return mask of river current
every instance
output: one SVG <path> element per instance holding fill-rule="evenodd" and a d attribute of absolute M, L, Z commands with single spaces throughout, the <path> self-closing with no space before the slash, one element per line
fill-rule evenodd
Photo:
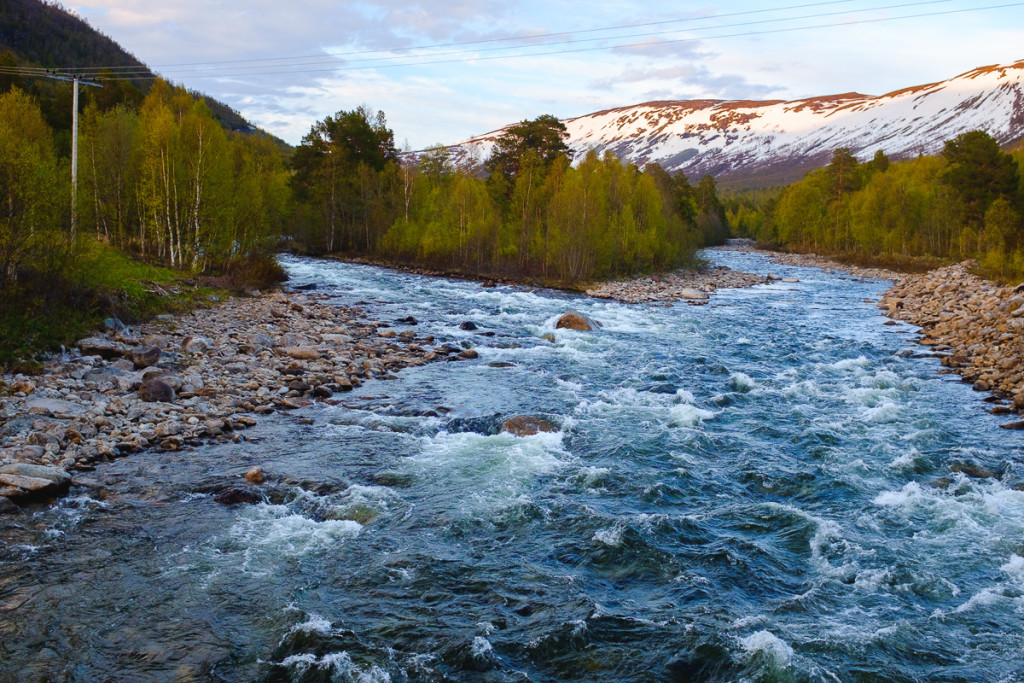
<path fill-rule="evenodd" d="M 627 305 L 555 292 L 422 277 L 372 267 L 285 257 L 292 285 L 309 285 L 388 324 L 413 315 L 417 333 L 478 350 L 479 359 L 411 368 L 338 397 L 342 402 L 262 418 L 244 443 L 129 456 L 90 473 L 106 490 L 78 488 L 54 507 L 0 521 L 0 680 L 433 681 L 875 681 L 1019 681 L 1024 679 L 1024 496 L 1020 433 L 1001 430 L 979 395 L 913 343 L 914 327 L 887 325 L 874 304 L 888 283 L 769 263 L 756 253 L 708 252 L 708 259 L 737 269 L 797 277 L 801 281 L 719 291 L 707 306 Z M 222 506 L 206 492 L 258 465 L 271 477 L 266 503 Z M 546 417 L 559 431 L 518 438 L 499 430 L 504 420 L 519 415 Z M 604 323 L 594 332 L 555 330 L 556 318 L 572 308 Z"/>

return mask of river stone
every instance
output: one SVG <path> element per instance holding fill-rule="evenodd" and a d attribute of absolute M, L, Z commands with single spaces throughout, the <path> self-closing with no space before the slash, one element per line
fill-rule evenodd
<path fill-rule="evenodd" d="M 128 346 L 120 342 L 113 341 L 100 337 L 89 337 L 80 340 L 76 343 L 82 354 L 88 356 L 93 355 L 97 355 L 109 360 L 123 356 L 128 350 Z"/>
<path fill-rule="evenodd" d="M 266 477 L 261 467 L 257 466 L 254 466 L 247 471 L 244 477 L 250 483 L 258 485 L 262 484 L 266 482 Z"/>
<path fill-rule="evenodd" d="M 5 495 L 8 490 L 12 493 L 16 493 L 18 491 L 12 487 L 9 489 L 0 490 L 0 515 L 7 515 L 20 514 L 22 510 Z"/>
<path fill-rule="evenodd" d="M 58 485 L 69 485 L 71 481 L 71 476 L 63 470 L 47 466 L 22 463 L 15 463 L 2 466 L 0 466 L 0 474 L 9 474 L 40 479 L 44 479 Z"/>
<path fill-rule="evenodd" d="M 239 487 L 233 487 L 223 490 L 214 497 L 214 501 L 224 505 L 249 504 L 257 504 L 262 502 L 262 495 L 257 491 L 252 489 Z"/>
<path fill-rule="evenodd" d="M 579 331 L 591 331 L 598 327 L 602 327 L 601 323 L 587 316 L 576 311 L 568 311 L 560 317 L 556 324 L 556 328 L 561 329 L 569 329 Z"/>
<path fill-rule="evenodd" d="M 28 399 L 23 403 L 23 407 L 28 413 L 59 417 L 72 417 L 85 414 L 87 411 L 84 406 L 64 400 L 58 399 L 37 397 Z"/>
<path fill-rule="evenodd" d="M 314 348 L 306 346 L 293 346 L 285 348 L 286 355 L 297 360 L 316 360 L 320 358 L 320 354 L 318 350 Z"/>
<path fill-rule="evenodd" d="M 139 398 L 143 401 L 150 402 L 173 402 L 175 399 L 175 391 L 169 384 L 162 379 L 156 378 L 152 378 L 143 382 L 138 391 Z"/>
<path fill-rule="evenodd" d="M 502 430 L 515 436 L 522 437 L 535 435 L 541 432 L 557 432 L 557 427 L 549 421 L 543 418 L 528 416 L 518 416 L 509 419 L 504 422 L 502 426 Z"/>
<path fill-rule="evenodd" d="M 145 368 L 158 364 L 162 356 L 162 350 L 156 346 L 146 347 L 133 349 L 130 353 L 130 357 L 136 369 L 141 369 Z"/>
<path fill-rule="evenodd" d="M 795 277 L 783 277 L 781 281 L 785 283 L 798 283 L 799 279 Z M 866 302 L 870 303 L 873 301 L 869 300 L 866 300 Z"/>
<path fill-rule="evenodd" d="M 211 341 L 201 336 L 191 336 L 184 340 L 181 347 L 183 351 L 188 353 L 201 354 L 206 352 L 214 345 Z"/>
<path fill-rule="evenodd" d="M 66 481 L 56 482 L 46 478 L 0 473 L 0 485 L 16 487 L 22 492 L 13 497 L 48 497 L 61 495 L 66 492 L 70 484 L 70 477 Z"/>
<path fill-rule="evenodd" d="M 467 349 L 460 352 L 459 356 L 465 359 L 474 359 L 479 358 L 479 353 L 472 349 Z"/>
<path fill-rule="evenodd" d="M 707 293 L 692 287 L 682 287 L 676 291 L 676 296 L 681 299 L 692 300 L 706 300 L 709 298 Z"/>
<path fill-rule="evenodd" d="M 466 331 L 472 331 L 478 329 L 478 326 L 474 322 L 470 321 L 463 321 L 459 326 L 460 329 Z"/>

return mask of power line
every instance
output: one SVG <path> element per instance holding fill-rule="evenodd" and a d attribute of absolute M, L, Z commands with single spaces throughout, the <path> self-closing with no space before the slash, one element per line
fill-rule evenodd
<path fill-rule="evenodd" d="M 766 19 L 709 27 L 699 27 L 690 30 L 697 31 L 734 28 L 783 22 L 791 22 L 857 13 L 906 8 L 925 5 L 946 4 L 954 0 L 920 0 L 916 2 L 903 3 L 852 10 L 803 15 L 795 17 Z M 648 37 L 678 32 L 679 28 L 666 31 L 660 31 L 594 38 L 583 38 L 562 40 L 537 46 L 504 46 L 446 52 L 437 52 L 422 56 L 428 58 L 501 51 L 524 49 L 554 45 L 568 45 L 607 40 L 619 40 Z M 177 71 L 179 75 L 209 73 L 213 71 L 230 71 L 232 75 L 244 74 L 246 70 L 268 68 L 264 66 L 226 66 L 212 69 L 199 68 L 185 72 Z M 299 62 L 281 66 L 289 68 L 334 63 L 339 61 L 337 55 L 328 60 L 319 59 L 311 62 Z M 342 64 L 348 64 L 364 62 L 382 62 L 393 61 L 402 57 L 393 56 L 367 59 L 341 60 Z M 94 76 L 106 70 L 100 66 L 73 70 L 78 74 Z M 135 73 L 140 73 L 140 69 L 136 68 Z M 214 65 L 218 62 L 209 62 Z"/>
<path fill-rule="evenodd" d="M 646 48 L 672 44 L 813 30 L 864 24 L 889 22 L 1024 6 L 1024 1 L 997 5 L 913 14 L 894 17 L 880 17 L 812 25 L 743 32 L 694 38 L 687 38 L 576 48 L 561 50 L 426 61 L 395 62 L 361 66 L 339 66 L 323 69 L 307 69 L 295 70 L 288 67 L 300 65 L 283 65 L 278 70 L 258 72 L 237 70 L 230 73 L 202 73 L 176 74 L 167 78 L 183 77 L 196 78 L 228 78 L 232 77 L 322 73 L 374 69 L 396 68 L 549 56 L 606 50 L 610 51 L 631 48 Z M 135 74 L 123 73 L 112 76 L 96 75 L 97 80 L 109 81 L 124 80 L 151 80 L 159 77 L 147 69 L 137 67 Z M 47 70 L 37 67 L 0 67 L 0 73 L 30 76 L 44 76 Z M 848 11 L 781 19 L 768 20 L 716 27 L 724 28 L 770 22 L 799 20 L 852 13 Z M 952 0 L 930 0 L 925 2 L 907 3 L 877 8 L 854 10 L 858 12 L 933 4 Z M 106 70 L 97 66 L 75 72 L 81 75 Z M 576 42 L 591 42 L 596 39 L 582 39 L 577 41 L 565 41 L 560 44 L 570 44 Z M 522 49 L 530 46 L 515 46 L 498 49 Z M 618 39 L 638 36 L 619 36 Z M 441 55 L 424 55 L 429 58 Z"/>
<path fill-rule="evenodd" d="M 437 60 L 433 61 L 383 64 L 372 66 L 337 67 L 327 69 L 283 70 L 260 72 L 247 72 L 224 74 L 196 74 L 191 77 L 213 77 L 224 78 L 236 76 L 252 76 L 323 73 L 342 71 L 353 71 L 373 69 L 397 68 L 508 59 L 517 59 L 607 50 L 619 50 L 627 48 L 645 48 L 705 40 L 746 37 L 830 28 L 863 24 L 878 23 L 966 13 L 1024 6 L 1024 1 L 998 5 L 889 17 L 857 20 L 798 27 L 793 27 L 692 38 L 646 42 L 608 46 L 592 47 L 514 55 L 501 55 L 464 59 Z M 130 80 L 130 78 L 114 77 L 101 80 Z"/>
<path fill-rule="evenodd" d="M 815 7 L 851 3 L 859 0 L 831 0 L 827 2 L 807 3 L 782 7 L 718 14 L 700 17 L 694 17 L 630 24 L 622 24 L 605 27 L 522 36 L 515 36 L 412 46 L 400 46 L 379 49 L 354 51 L 330 55 L 336 58 L 403 51 L 409 51 L 486 44 L 497 42 L 529 41 L 560 36 L 566 36 L 679 23 L 688 23 L 734 17 L 778 12 Z M 276 61 L 322 58 L 324 54 L 287 57 L 276 57 L 241 60 L 229 60 L 156 65 L 152 68 L 164 68 Z M 108 69 L 132 69 L 136 67 L 115 66 Z M 65 67 L 70 70 L 75 67 Z"/>

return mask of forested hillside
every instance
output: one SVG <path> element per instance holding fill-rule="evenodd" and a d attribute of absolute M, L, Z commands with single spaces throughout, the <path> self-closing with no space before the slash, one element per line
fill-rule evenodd
<path fill-rule="evenodd" d="M 735 233 L 752 236 L 764 244 L 796 250 L 832 254 L 855 259 L 907 265 L 976 258 L 986 274 L 1005 279 L 1024 278 L 1024 173 L 1024 152 L 1005 153 L 985 131 L 971 131 L 946 142 L 942 155 L 891 163 L 881 151 L 869 162 L 860 163 L 845 147 L 834 151 L 830 163 L 781 191 L 743 194 L 730 200 L 729 217 Z"/>
<path fill-rule="evenodd" d="M 143 63 L 112 39 L 92 27 L 83 19 L 65 10 L 59 3 L 36 0 L 4 0 L 0 5 L 0 66 L 33 66 L 48 69 L 68 70 L 103 67 L 109 68 L 103 79 L 103 88 L 84 88 L 80 94 L 84 103 L 94 103 L 104 111 L 121 103 L 136 107 L 148 91 L 156 77 Z M 24 78 L 0 73 L 0 93 L 15 85 L 36 95 L 48 124 L 57 131 L 59 144 L 66 146 L 66 133 L 71 128 L 71 93 L 69 85 L 42 78 Z M 228 130 L 247 132 L 254 130 L 253 126 L 228 105 L 200 93 L 192 93 L 205 101 L 214 119 Z M 113 79 L 119 69 L 132 66 L 132 72 L 139 75 L 129 80 Z"/>

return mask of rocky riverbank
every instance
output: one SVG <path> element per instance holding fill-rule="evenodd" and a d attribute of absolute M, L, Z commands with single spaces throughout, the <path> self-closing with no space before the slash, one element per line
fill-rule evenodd
<path fill-rule="evenodd" d="M 417 336 L 413 317 L 395 321 L 398 331 L 383 322 L 368 320 L 359 309 L 329 305 L 315 293 L 274 293 L 246 298 L 233 298 L 215 307 L 178 317 L 166 316 L 133 330 L 112 319 L 105 334 L 81 340 L 73 350 L 45 363 L 41 375 L 0 375 L 0 510 L 17 511 L 10 501 L 45 500 L 65 492 L 76 474 L 102 461 L 144 449 L 175 450 L 214 441 L 244 440 L 243 430 L 256 424 L 260 416 L 326 401 L 370 378 L 388 378 L 399 369 L 441 359 L 471 358 L 474 352 L 434 343 L 434 338 Z"/>
<path fill-rule="evenodd" d="M 966 262 L 919 274 L 903 275 L 877 304 L 891 317 L 922 327 L 920 343 L 940 353 L 942 364 L 952 372 L 957 372 L 978 391 L 991 392 L 993 401 L 997 403 L 992 412 L 999 414 L 1024 413 L 1024 285 L 1002 286 L 969 273 L 972 262 Z M 1022 422 L 1003 426 L 1024 429 Z"/>
<path fill-rule="evenodd" d="M 755 252 L 760 254 L 781 265 L 817 268 L 829 273 L 840 272 L 863 278 L 885 279 L 894 281 L 903 277 L 904 273 L 882 268 L 872 268 L 846 264 L 827 257 L 814 254 L 809 254 L 781 252 L 758 248 L 755 241 L 751 239 L 741 238 L 728 240 L 726 245 L 710 248 L 727 250 Z"/>
<path fill-rule="evenodd" d="M 669 273 L 633 279 L 604 282 L 587 289 L 585 294 L 597 298 L 611 299 L 632 304 L 643 303 L 685 301 L 691 304 L 706 304 L 710 296 L 716 289 L 745 287 L 766 282 L 766 277 L 741 271 L 736 271 L 723 266 L 713 267 L 706 266 L 694 271 L 677 271 Z"/>

